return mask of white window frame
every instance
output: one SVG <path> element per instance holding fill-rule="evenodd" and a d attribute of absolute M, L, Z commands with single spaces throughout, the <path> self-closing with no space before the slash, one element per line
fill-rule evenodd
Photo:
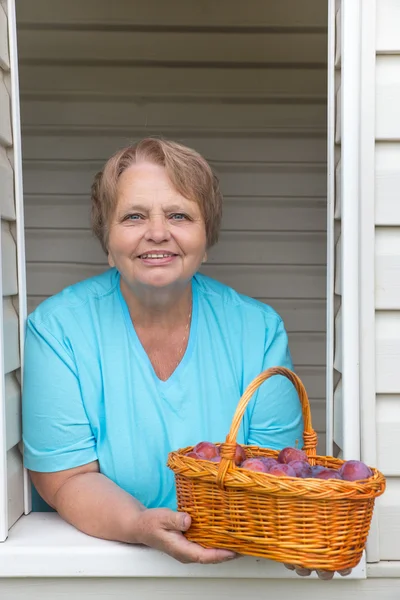
<path fill-rule="evenodd" d="M 183 565 L 166 555 L 149 548 L 105 541 L 85 535 L 66 523 L 55 513 L 31 513 L 29 476 L 25 473 L 24 515 L 13 527 L 6 542 L 0 545 L 0 577 L 163 577 L 297 579 L 297 575 L 275 562 L 248 557 L 219 565 Z M 347 335 L 343 336 L 344 374 L 344 411 L 347 415 L 344 421 L 344 457 L 358 458 L 360 454 L 360 403 L 358 367 L 359 363 L 359 340 L 358 323 L 350 316 L 358 313 L 359 290 L 354 281 L 354 269 L 359 269 L 359 226 L 358 211 L 359 193 L 358 166 L 360 147 L 355 114 L 358 109 L 360 89 L 353 89 L 353 97 L 342 98 L 344 105 L 342 127 L 354 128 L 354 136 L 348 136 L 342 150 L 347 162 L 343 175 L 343 198 L 347 204 L 342 209 L 346 216 L 343 250 L 347 258 L 343 271 L 343 283 L 345 291 L 343 321 Z M 21 152 L 17 53 L 15 15 L 15 0 L 8 0 L 8 15 L 10 26 L 10 52 L 12 83 L 16 205 L 18 224 L 18 259 L 21 338 L 21 364 L 23 364 L 23 347 L 26 316 L 26 299 Z M 349 41 L 360 14 L 361 0 L 342 0 L 346 5 L 346 20 L 342 32 L 346 58 L 343 65 L 346 86 L 350 86 L 354 70 L 359 68 L 360 44 L 350 46 Z M 330 53 L 334 45 L 335 0 L 329 0 Z M 350 579 L 363 579 L 368 575 L 364 557 L 351 574 Z M 328 211 L 332 206 L 334 190 L 332 180 L 328 176 Z M 331 254 L 328 263 L 328 293 L 331 293 L 333 258 Z M 332 124 L 332 107 L 328 107 L 328 131 Z M 333 349 L 328 346 L 328 367 L 333 358 Z M 332 412 L 328 411 L 328 427 L 332 428 Z M 0 432 L 4 427 L 4 418 L 0 415 Z M 328 398 L 332 397 L 328 383 Z M 328 434 L 328 445 L 332 438 Z"/>

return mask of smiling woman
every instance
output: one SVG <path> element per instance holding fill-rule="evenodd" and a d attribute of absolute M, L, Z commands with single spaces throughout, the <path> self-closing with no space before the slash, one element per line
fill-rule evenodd
<path fill-rule="evenodd" d="M 41 304 L 28 318 L 25 354 L 24 396 L 24 436 L 25 464 L 39 493 L 62 517 L 86 533 L 101 538 L 144 544 L 161 550 L 183 562 L 219 562 L 235 557 L 235 553 L 219 549 L 207 549 L 190 542 L 181 534 L 190 527 L 190 516 L 177 512 L 174 474 L 165 466 L 169 451 L 205 440 L 224 439 L 236 407 L 247 385 L 262 371 L 272 366 L 293 367 L 282 318 L 269 306 L 240 294 L 228 286 L 197 272 L 209 248 L 217 241 L 221 220 L 222 198 L 216 176 L 201 154 L 179 144 L 158 139 L 147 139 L 114 154 L 96 176 L 92 189 L 92 226 L 108 257 L 109 271 L 71 286 Z M 249 405 L 237 441 L 278 449 L 302 439 L 303 426 L 300 402 L 290 381 L 278 375 L 263 384 Z"/>
<path fill-rule="evenodd" d="M 188 200 L 173 187 L 164 167 L 145 162 L 130 166 L 120 177 L 117 189 L 118 203 L 110 225 L 108 237 L 108 257 L 110 266 L 118 268 L 126 285 L 135 289 L 135 294 L 141 294 L 140 289 L 149 285 L 182 287 L 186 287 L 192 276 L 198 269 L 206 253 L 207 239 L 205 223 L 198 203 L 193 200 Z"/>

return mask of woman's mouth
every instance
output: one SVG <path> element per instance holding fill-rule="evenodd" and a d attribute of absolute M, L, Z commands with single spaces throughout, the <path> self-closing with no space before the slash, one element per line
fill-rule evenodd
<path fill-rule="evenodd" d="M 160 252 L 151 252 L 147 253 L 139 254 L 139 258 L 145 265 L 160 266 L 167 264 L 169 264 L 178 256 L 177 254 Z"/>

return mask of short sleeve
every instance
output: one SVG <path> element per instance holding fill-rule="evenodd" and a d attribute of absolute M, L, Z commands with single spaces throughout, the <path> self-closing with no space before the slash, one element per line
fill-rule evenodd
<path fill-rule="evenodd" d="M 277 450 L 287 446 L 295 446 L 298 442 L 298 448 L 302 447 L 303 441 L 303 422 L 301 406 L 297 392 L 291 382 L 283 376 L 273 376 L 261 385 L 257 393 L 250 418 L 248 443 Z M 282 366 L 293 370 L 293 365 L 288 345 L 288 338 L 282 321 L 280 320 L 272 338 L 268 342 L 264 356 L 263 370 L 276 366 Z"/>
<path fill-rule="evenodd" d="M 23 423 L 24 465 L 30 470 L 42 472 L 52 472 L 77 467 L 97 460 L 96 443 L 82 400 L 78 376 L 75 363 L 68 347 L 60 341 L 43 325 L 38 325 L 29 317 L 27 324 L 25 350 L 23 390 Z"/>

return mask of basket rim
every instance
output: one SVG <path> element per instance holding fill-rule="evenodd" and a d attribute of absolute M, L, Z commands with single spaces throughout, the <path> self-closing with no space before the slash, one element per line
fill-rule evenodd
<path fill-rule="evenodd" d="M 267 493 L 291 496 L 301 496 L 305 499 L 312 498 L 336 501 L 341 499 L 365 500 L 378 497 L 385 491 L 386 483 L 384 475 L 377 469 L 373 467 L 369 467 L 374 474 L 370 478 L 362 480 L 352 481 L 333 479 L 328 480 L 282 476 L 278 476 L 268 473 L 252 471 L 235 465 L 225 474 L 224 487 L 233 491 L 246 490 L 250 492 L 263 494 Z M 185 455 L 194 447 L 190 446 L 169 453 L 167 465 L 174 473 L 193 480 L 216 485 L 220 463 L 216 463 L 206 460 L 193 458 Z M 333 462 L 339 466 L 345 463 L 345 460 L 325 455 L 316 455 L 311 458 L 314 463 Z M 279 451 L 254 446 L 240 445 L 244 448 L 263 451 L 270 455 L 279 454 Z M 216 442 L 217 447 L 222 444 Z"/>

